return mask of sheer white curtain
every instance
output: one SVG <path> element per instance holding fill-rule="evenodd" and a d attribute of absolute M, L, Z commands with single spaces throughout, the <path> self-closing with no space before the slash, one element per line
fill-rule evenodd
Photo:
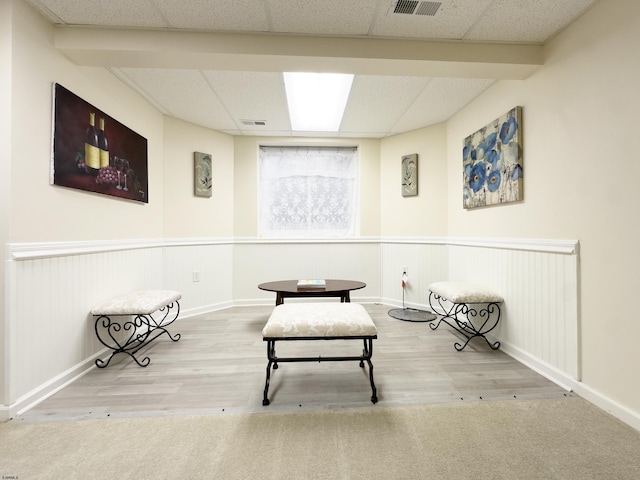
<path fill-rule="evenodd" d="M 344 237 L 356 234 L 358 206 L 358 156 L 356 147 L 270 147 L 262 146 L 260 150 L 260 161 L 259 232 L 262 237 L 310 238 L 323 237 Z"/>

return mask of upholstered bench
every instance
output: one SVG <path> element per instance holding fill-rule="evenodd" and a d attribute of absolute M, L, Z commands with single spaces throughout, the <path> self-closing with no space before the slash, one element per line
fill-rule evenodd
<path fill-rule="evenodd" d="M 468 339 L 463 345 L 457 342 L 453 345 L 459 352 L 467 346 L 471 339 L 478 337 L 483 338 L 492 349 L 498 349 L 500 345 L 499 341 L 492 343 L 487 339 L 486 334 L 492 331 L 498 324 L 501 314 L 500 304 L 504 301 L 503 297 L 491 290 L 481 285 L 464 282 L 439 282 L 429 285 L 429 304 L 432 311 L 440 316 L 439 322 L 429 324 L 432 330 L 436 330 L 443 321 Z"/>
<path fill-rule="evenodd" d="M 148 356 L 140 362 L 135 356 L 136 352 L 159 336 L 166 333 L 173 342 L 180 340 L 180 333 L 173 336 L 165 328 L 177 319 L 180 310 L 179 301 L 181 294 L 175 291 L 167 290 L 147 290 L 134 292 L 111 299 L 97 305 L 91 310 L 91 314 L 96 317 L 95 329 L 98 340 L 105 346 L 113 351 L 107 360 L 98 359 L 94 362 L 100 368 L 106 367 L 116 353 L 125 353 L 131 356 L 139 366 L 146 367 L 151 362 Z"/>
<path fill-rule="evenodd" d="M 266 379 L 263 400 L 263 405 L 269 405 L 268 393 L 272 366 L 276 370 L 281 362 L 301 362 L 346 361 L 352 360 L 360 362 L 360 367 L 364 368 L 364 361 L 368 363 L 370 384 L 372 391 L 371 402 L 375 404 L 378 400 L 373 375 L 372 354 L 373 340 L 377 338 L 377 328 L 362 305 L 354 303 L 291 303 L 276 306 L 262 331 L 263 340 L 267 342 L 267 352 L 268 364 L 266 370 Z M 363 340 L 364 344 L 363 354 L 356 356 L 322 357 L 292 357 L 282 358 L 277 356 L 275 347 L 276 341 L 299 341 L 301 340 Z"/>

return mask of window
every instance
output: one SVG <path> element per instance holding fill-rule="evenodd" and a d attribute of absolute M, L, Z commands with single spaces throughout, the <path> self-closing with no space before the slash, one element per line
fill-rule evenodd
<path fill-rule="evenodd" d="M 268 147 L 264 146 L 260 148 L 259 187 L 259 234 L 263 237 L 297 238 L 340 237 L 355 235 L 357 228 L 358 196 L 358 162 L 357 147 Z"/>

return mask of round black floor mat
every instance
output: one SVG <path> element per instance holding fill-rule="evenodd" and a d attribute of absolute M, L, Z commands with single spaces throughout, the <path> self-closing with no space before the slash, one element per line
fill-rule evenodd
<path fill-rule="evenodd" d="M 389 316 L 399 320 L 415 322 L 429 322 L 434 321 L 437 317 L 432 313 L 428 311 L 406 308 L 402 308 L 398 309 L 393 309 L 388 311 Z"/>

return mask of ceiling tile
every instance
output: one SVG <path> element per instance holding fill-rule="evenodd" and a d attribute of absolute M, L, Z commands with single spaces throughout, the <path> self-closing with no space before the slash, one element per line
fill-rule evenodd
<path fill-rule="evenodd" d="M 341 126 L 341 132 L 372 132 L 385 133 L 389 132 L 397 121 L 410 107 L 412 103 L 420 94 L 431 79 L 418 77 L 368 76 L 357 76 L 354 81 Z"/>
<path fill-rule="evenodd" d="M 192 70 L 166 69 L 146 69 L 122 68 L 120 70 L 138 90 L 142 90 L 156 105 L 160 105 L 166 113 L 177 118 L 214 129 L 238 129 L 237 125 L 229 115 L 216 94 L 212 91 L 205 78 L 200 71 Z"/>
<path fill-rule="evenodd" d="M 566 25 L 574 20 L 591 6 L 597 0 L 497 0 L 491 6 L 469 32 L 464 39 L 472 41 L 500 41 L 544 43 Z"/>
<path fill-rule="evenodd" d="M 155 6 L 152 0 L 112 0 L 106 1 L 84 0 L 31 0 L 31 4 L 44 6 L 48 11 L 53 12 L 65 25 L 90 25 L 136 27 L 168 27 L 162 16 Z"/>
<path fill-rule="evenodd" d="M 254 131 L 261 132 L 267 130 L 285 131 L 289 134 L 290 126 L 286 96 L 284 89 L 282 74 L 269 72 L 246 72 L 204 71 L 204 76 L 223 102 L 227 110 L 237 123 L 243 120 L 264 120 L 268 124 L 264 127 L 238 125 L 244 131 Z"/>
<path fill-rule="evenodd" d="M 274 32 L 285 33 L 315 34 L 324 35 L 366 35 L 374 18 L 376 11 L 377 0 L 352 0 L 348 1 L 340 0 L 268 0 L 272 23 Z"/>
<path fill-rule="evenodd" d="M 423 91 L 393 128 L 393 132 L 398 133 L 417 129 L 427 125 L 431 125 L 444 122 L 493 84 L 496 80 L 443 78 L 434 78 Z"/>
<path fill-rule="evenodd" d="M 165 17 L 172 28 L 229 31 L 242 31 L 265 32 L 270 30 L 265 2 L 253 0 L 191 0 L 187 1 L 165 0 L 153 0 Z"/>

